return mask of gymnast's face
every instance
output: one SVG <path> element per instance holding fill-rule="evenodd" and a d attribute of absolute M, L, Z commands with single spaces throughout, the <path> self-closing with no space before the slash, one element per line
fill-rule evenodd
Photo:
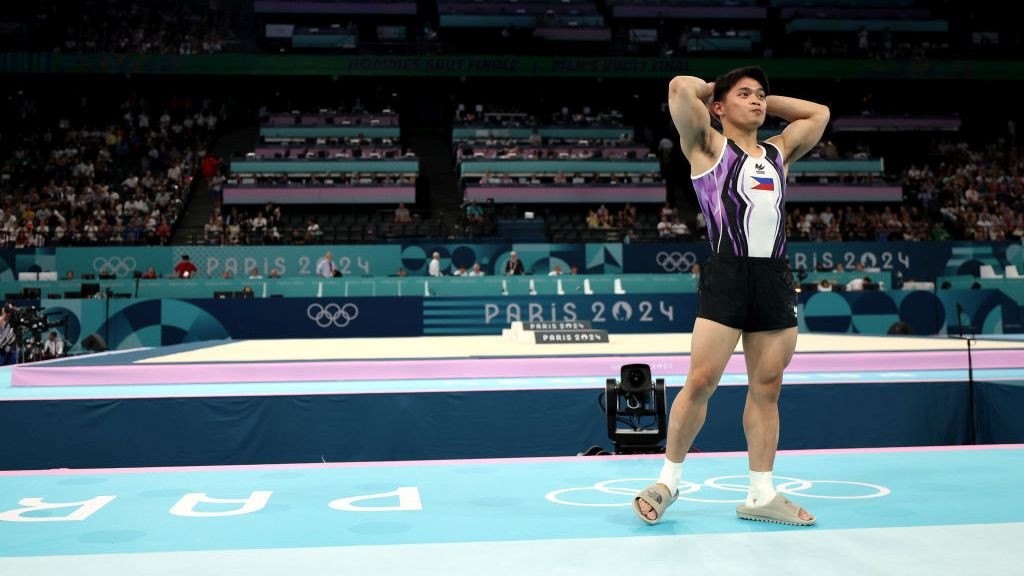
<path fill-rule="evenodd" d="M 725 94 L 723 100 L 712 103 L 712 112 L 716 114 L 723 123 L 727 123 L 742 129 L 755 129 L 761 126 L 765 121 L 767 105 L 767 96 L 761 84 L 752 78 L 743 77 Z"/>

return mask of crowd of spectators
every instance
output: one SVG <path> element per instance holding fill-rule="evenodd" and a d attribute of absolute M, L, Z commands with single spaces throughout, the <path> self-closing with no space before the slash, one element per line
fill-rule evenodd
<path fill-rule="evenodd" d="M 168 244 L 185 206 L 194 177 L 199 173 L 207 145 L 217 128 L 220 113 L 210 100 L 194 100 L 188 97 L 152 98 L 132 94 L 112 108 L 105 102 L 94 104 L 86 97 L 55 102 L 20 92 L 10 94 L 0 129 L 0 244 L 15 247 L 120 244 Z"/>
<path fill-rule="evenodd" d="M 983 146 L 973 146 L 963 141 L 940 141 L 921 162 L 911 164 L 902 174 L 903 202 L 898 204 L 821 206 L 791 204 L 787 213 L 787 229 L 792 239 L 807 241 L 873 241 L 972 240 L 985 241 L 1018 240 L 1024 238 L 1024 150 L 1003 140 Z"/>
<path fill-rule="evenodd" d="M 754 57 L 821 57 L 836 58 L 934 60 L 978 54 L 1006 58 L 1019 45 L 1020 33 L 1006 19 L 971 6 L 931 5 L 845 7 L 831 2 L 791 4 L 770 17 L 730 18 L 725 24 L 719 16 L 694 14 L 686 18 L 664 15 L 630 16 L 600 9 L 590 1 L 532 6 L 451 2 L 437 11 L 420 9 L 415 17 L 382 19 L 380 14 L 354 21 L 311 19 L 297 7 L 290 15 L 287 6 L 270 22 L 352 36 L 353 46 L 364 52 L 393 52 L 396 44 L 407 44 L 410 50 L 467 54 L 498 51 L 508 54 L 544 53 L 677 56 L 692 53 L 745 54 Z M 176 2 L 145 2 L 141 0 L 87 0 L 72 3 L 46 0 L 12 7 L 6 21 L 23 28 L 17 49 L 86 53 L 106 52 L 129 53 L 200 54 L 261 49 L 275 52 L 292 45 L 290 36 L 284 45 L 267 38 L 266 19 L 250 15 L 252 5 L 212 0 L 187 0 Z M 492 27 L 440 26 L 439 14 L 484 14 L 490 7 L 498 14 L 540 12 L 535 26 Z M 850 22 L 858 18 L 867 24 L 859 27 L 824 25 L 821 29 L 789 28 L 794 19 Z M 595 27 L 608 30 L 608 36 L 540 33 L 541 29 L 581 31 Z M 907 21 L 925 21 L 936 25 L 913 30 L 898 25 Z M 739 38 L 747 42 L 722 42 Z"/>
<path fill-rule="evenodd" d="M 599 109 L 589 106 L 552 106 L 540 111 L 529 111 L 517 106 L 505 106 L 493 104 L 482 104 L 468 105 L 458 102 L 453 122 L 457 126 L 467 126 L 493 128 L 533 128 L 541 126 L 578 127 L 625 127 L 623 112 L 616 109 Z"/>
<path fill-rule="evenodd" d="M 591 139 L 578 140 L 572 143 L 556 143 L 546 147 L 538 145 L 524 145 L 520 142 L 494 139 L 487 139 L 480 143 L 472 145 L 464 144 L 457 149 L 456 155 L 459 160 L 466 158 L 497 160 L 512 160 L 516 159 L 535 160 L 575 160 L 602 159 L 621 160 L 643 158 L 650 154 L 646 148 L 636 145 L 626 136 L 618 140 L 595 143 Z"/>
<path fill-rule="evenodd" d="M 87 0 L 71 3 L 52 0 L 32 3 L 30 42 L 36 50 L 78 53 L 97 53 L 101 52 L 184 55 L 219 53 L 229 49 L 232 37 L 226 12 L 215 2 L 194 0 L 181 2 L 146 2 L 139 0 Z"/>
<path fill-rule="evenodd" d="M 357 208 L 342 205 L 334 209 L 325 207 L 283 206 L 269 202 L 261 206 L 222 206 L 218 204 L 203 229 L 203 237 L 199 242 L 210 245 L 297 245 L 345 243 L 373 243 L 399 237 L 439 237 L 446 222 L 432 219 L 431 214 L 411 209 L 403 203 L 397 206 L 381 205 L 367 205 Z"/>
<path fill-rule="evenodd" d="M 568 174 L 562 171 L 553 173 L 539 172 L 528 175 L 509 173 L 493 174 L 488 170 L 478 180 L 479 185 L 546 185 L 609 186 L 632 184 L 655 184 L 661 181 L 661 175 L 656 172 L 642 173 L 583 173 L 579 172 Z"/>
<path fill-rule="evenodd" d="M 305 239 L 307 234 L 312 244 L 321 237 L 322 232 L 315 219 L 310 221 L 305 231 L 297 221 L 295 227 L 287 225 L 283 218 L 281 207 L 268 202 L 266 205 L 251 212 L 236 206 L 230 207 L 225 215 L 223 206 L 217 205 L 204 227 L 205 243 L 213 245 L 227 244 L 231 245 L 248 244 L 278 244 L 290 241 L 293 235 Z"/>
<path fill-rule="evenodd" d="M 227 178 L 227 184 L 234 186 L 313 187 L 342 186 L 415 186 L 416 176 L 412 174 L 384 173 L 380 172 L 347 172 L 345 173 L 317 173 L 305 174 L 285 173 L 233 174 Z"/>
<path fill-rule="evenodd" d="M 60 245 L 168 244 L 184 207 L 192 177 L 199 173 L 209 144 L 225 113 L 211 101 L 180 97 L 129 96 L 102 116 L 87 98 L 42 103 L 27 93 L 8 94 L 0 150 L 0 243 L 20 247 Z M 1000 139 L 983 146 L 957 140 L 939 141 L 899 174 L 886 175 L 903 187 L 902 203 L 788 204 L 786 230 L 793 241 L 831 241 L 1016 240 L 1024 237 L 1024 153 L 1011 140 Z M 217 209 L 204 227 L 204 243 L 316 243 L 338 239 L 324 221 L 280 217 L 280 208 L 272 206 L 263 210 Z M 620 231 L 624 236 L 655 241 L 701 240 L 707 233 L 701 214 L 659 210 L 646 204 L 638 207 L 577 207 L 575 223 L 582 229 Z M 415 185 L 415 176 L 368 173 L 347 173 L 294 176 L 275 174 L 241 178 L 217 171 L 212 183 L 323 186 L 380 185 Z M 600 174 L 554 173 L 529 176 L 483 173 L 473 184 L 553 184 L 603 186 L 660 182 L 660 174 Z M 827 138 L 808 156 L 823 159 L 871 157 L 868 141 L 843 149 Z M 395 230 L 414 235 L 419 228 L 380 230 L 387 221 L 376 220 L 378 230 L 364 222 L 362 241 L 388 236 Z M 300 158 L 308 158 L 310 148 L 283 145 Z"/>
<path fill-rule="evenodd" d="M 787 52 L 792 55 L 807 57 L 852 58 L 875 60 L 919 60 L 945 58 L 950 56 L 952 50 L 947 35 L 894 33 L 888 28 L 878 31 L 870 31 L 862 26 L 855 32 L 830 32 L 803 35 L 803 39 L 791 39 L 790 42 L 799 41 L 799 46 L 792 46 Z"/>

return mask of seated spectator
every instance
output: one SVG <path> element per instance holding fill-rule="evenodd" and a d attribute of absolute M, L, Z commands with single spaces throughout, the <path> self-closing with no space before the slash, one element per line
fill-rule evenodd
<path fill-rule="evenodd" d="M 440 259 L 440 253 L 436 251 L 432 253 L 431 259 L 428 265 L 428 275 L 432 277 L 439 277 L 443 275 L 441 270 Z"/>
<path fill-rule="evenodd" d="M 251 279 L 262 279 L 262 275 L 257 267 L 253 267 L 250 271 L 248 278 Z"/>
<path fill-rule="evenodd" d="M 146 279 L 154 279 L 158 278 L 156 273 L 154 267 L 148 267 L 145 273 L 143 273 L 139 278 Z"/>
<path fill-rule="evenodd" d="M 319 243 L 323 233 L 315 218 L 310 218 L 309 222 L 306 228 L 304 239 L 306 243 Z"/>
<path fill-rule="evenodd" d="M 673 217 L 671 228 L 672 235 L 679 239 L 690 239 L 690 231 L 686 224 L 682 222 L 678 214 Z"/>
<path fill-rule="evenodd" d="M 619 215 L 619 221 L 622 227 L 629 228 L 635 228 L 637 224 L 637 215 L 636 208 L 629 203 L 626 203 Z"/>
<path fill-rule="evenodd" d="M 561 266 L 556 264 L 551 270 L 549 273 L 549 276 L 558 276 L 563 274 L 561 267 Z"/>
<path fill-rule="evenodd" d="M 870 277 L 866 276 L 862 278 L 855 278 L 848 282 L 846 286 L 846 291 L 861 291 L 869 288 L 870 285 L 872 285 L 872 281 Z"/>
<path fill-rule="evenodd" d="M 533 128 L 529 137 L 528 141 L 530 146 L 535 147 L 541 146 L 542 142 L 542 138 L 539 132 L 539 128 Z"/>
<path fill-rule="evenodd" d="M 404 203 L 400 203 L 398 207 L 394 210 L 394 222 L 399 223 L 407 223 L 412 222 L 411 214 L 409 210 Z"/>
<path fill-rule="evenodd" d="M 482 270 L 479 263 L 475 263 L 467 274 L 467 276 L 472 277 L 477 277 L 486 275 Z"/>
<path fill-rule="evenodd" d="M 466 207 L 466 213 L 467 221 L 471 224 L 479 224 L 483 223 L 483 209 L 477 204 L 475 200 L 471 200 L 469 204 Z"/>
<path fill-rule="evenodd" d="M 208 222 L 204 226 L 207 242 L 210 244 L 220 244 L 222 240 L 223 224 L 223 219 L 216 214 L 212 214 Z"/>
<path fill-rule="evenodd" d="M 159 224 L 156 229 L 156 234 L 159 240 L 160 245 L 167 245 L 170 243 L 171 235 L 172 234 L 170 225 L 166 218 L 162 217 Z"/>
<path fill-rule="evenodd" d="M 833 287 L 829 279 L 825 278 L 818 283 L 817 290 L 819 292 L 833 292 Z"/>
<path fill-rule="evenodd" d="M 262 211 L 257 213 L 257 214 L 250 222 L 250 228 L 258 234 L 262 235 L 265 231 L 267 227 L 267 220 Z"/>
<path fill-rule="evenodd" d="M 44 343 L 42 357 L 47 360 L 63 357 L 65 353 L 65 343 L 63 339 L 60 339 L 57 332 L 51 330 L 48 335 L 46 342 Z"/>
<path fill-rule="evenodd" d="M 180 260 L 175 266 L 173 271 L 178 278 L 191 278 L 196 274 L 197 268 L 190 260 L 188 255 L 183 255 Z"/>
<path fill-rule="evenodd" d="M 657 226 L 657 232 L 659 237 L 664 239 L 673 238 L 672 226 L 669 221 L 668 217 L 662 216 L 660 221 Z"/>
<path fill-rule="evenodd" d="M 504 269 L 504 275 L 522 275 L 525 273 L 522 261 L 518 259 L 517 252 L 512 250 L 509 254 L 509 259 L 506 261 Z"/>

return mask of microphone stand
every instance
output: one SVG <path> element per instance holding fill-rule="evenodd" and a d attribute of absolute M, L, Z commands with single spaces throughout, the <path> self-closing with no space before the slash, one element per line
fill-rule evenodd
<path fill-rule="evenodd" d="M 109 311 L 110 307 L 110 300 L 112 295 L 112 291 L 109 287 L 104 290 L 105 321 L 104 326 L 104 340 L 109 343 L 109 327 L 110 315 Z"/>
<path fill-rule="evenodd" d="M 962 317 L 964 313 L 963 307 L 959 302 L 956 304 L 957 312 L 957 320 L 959 332 L 958 339 L 965 340 L 967 346 L 968 368 L 968 432 L 969 444 L 974 445 L 976 443 L 975 408 L 975 389 L 973 373 L 972 345 L 975 341 L 975 336 L 972 323 L 969 325 L 970 329 L 970 336 L 965 338 L 962 321 Z"/>

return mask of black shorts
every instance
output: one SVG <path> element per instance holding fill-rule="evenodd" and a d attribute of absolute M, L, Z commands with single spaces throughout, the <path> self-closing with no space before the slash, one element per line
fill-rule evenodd
<path fill-rule="evenodd" d="M 784 259 L 722 255 L 712 254 L 701 273 L 698 290 L 697 316 L 746 332 L 770 331 L 798 326 L 796 285 L 788 265 Z"/>

